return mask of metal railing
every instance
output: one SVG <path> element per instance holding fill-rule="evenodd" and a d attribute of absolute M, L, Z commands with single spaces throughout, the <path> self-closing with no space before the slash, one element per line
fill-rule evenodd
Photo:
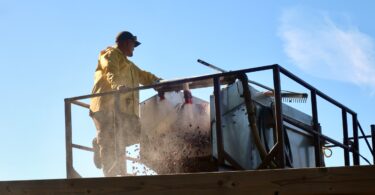
<path fill-rule="evenodd" d="M 344 151 L 344 158 L 345 166 L 350 166 L 350 153 L 352 153 L 353 165 L 360 165 L 359 139 L 365 139 L 375 163 L 374 151 L 375 137 L 375 125 L 371 125 L 371 136 L 365 134 L 357 119 L 357 113 L 333 99 L 277 64 L 258 67 L 228 72 L 189 78 L 169 81 L 152 85 L 116 91 L 79 96 L 65 99 L 65 115 L 66 137 L 66 162 L 67 178 L 79 177 L 73 166 L 73 148 L 89 151 L 93 150 L 89 147 L 83 146 L 72 143 L 72 121 L 71 108 L 72 104 L 89 109 L 89 105 L 79 101 L 79 100 L 102 96 L 113 95 L 119 97 L 120 94 L 138 90 L 153 89 L 166 89 L 175 90 L 180 88 L 181 84 L 186 83 L 192 83 L 191 88 L 196 88 L 213 86 L 214 91 L 216 126 L 218 161 L 219 165 L 223 165 L 225 161 L 230 162 L 234 167 L 237 163 L 225 152 L 222 137 L 222 123 L 221 119 L 222 115 L 220 108 L 221 101 L 220 94 L 220 87 L 224 78 L 232 77 L 234 76 L 238 78 L 247 73 L 251 73 L 261 71 L 272 70 L 274 90 L 275 116 L 276 143 L 272 149 L 267 155 L 260 167 L 263 167 L 273 159 L 276 159 L 277 168 L 285 168 L 286 164 L 285 158 L 283 121 L 290 122 L 294 122 L 282 115 L 281 86 L 280 78 L 282 74 L 303 86 L 310 91 L 311 95 L 312 117 L 312 128 L 306 127 L 301 128 L 313 134 L 315 153 L 315 164 L 317 168 L 323 166 L 323 161 L 321 151 L 323 143 L 330 142 L 332 145 L 326 147 L 341 147 Z M 321 133 L 319 122 L 317 102 L 317 97 L 322 98 L 342 110 L 342 128 L 343 140 L 340 142 Z M 348 136 L 349 129 L 347 120 L 348 114 L 352 117 L 353 124 L 351 128 L 353 137 Z M 372 148 L 369 143 L 368 138 L 372 138 Z M 362 136 L 357 135 L 360 129 Z M 117 104 L 118 105 L 115 100 L 115 109 Z M 292 124 L 298 126 L 299 124 Z"/>

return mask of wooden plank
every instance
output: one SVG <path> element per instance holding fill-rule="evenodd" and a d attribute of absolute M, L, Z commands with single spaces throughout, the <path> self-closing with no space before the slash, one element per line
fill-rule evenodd
<path fill-rule="evenodd" d="M 272 195 L 297 194 L 375 194 L 375 166 L 358 166 L 356 167 L 320 168 L 298 169 L 268 170 L 227 172 L 200 173 L 190 174 L 169 175 L 147 176 L 138 176 L 103 178 L 73 179 L 44 180 L 26 181 L 10 181 L 0 182 L 0 195 L 13 194 L 40 195 L 49 194 L 154 194 L 192 195 L 199 194 L 215 194 L 219 195 L 226 194 L 268 194 Z"/>

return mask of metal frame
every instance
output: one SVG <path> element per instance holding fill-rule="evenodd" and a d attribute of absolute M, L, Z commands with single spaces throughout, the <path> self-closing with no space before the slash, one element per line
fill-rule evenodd
<path fill-rule="evenodd" d="M 260 167 L 267 167 L 275 157 L 278 168 L 285 168 L 285 155 L 284 142 L 283 121 L 294 122 L 282 115 L 281 90 L 281 83 L 280 78 L 281 73 L 311 91 L 311 98 L 313 125 L 312 129 L 304 127 L 306 131 L 314 135 L 315 157 L 317 167 L 323 166 L 321 149 L 324 142 L 329 142 L 333 144 L 325 147 L 340 147 L 344 149 L 344 156 L 345 166 L 350 166 L 350 158 L 349 154 L 351 151 L 354 165 L 360 165 L 359 143 L 359 139 L 365 139 L 373 156 L 373 162 L 375 162 L 374 148 L 375 142 L 375 125 L 371 125 L 371 136 L 365 135 L 358 121 L 356 113 L 304 81 L 277 64 L 258 67 L 228 72 L 170 81 L 147 86 L 143 86 L 135 88 L 81 96 L 74 97 L 65 99 L 65 113 L 66 163 L 67 177 L 70 178 L 78 177 L 80 175 L 74 170 L 73 163 L 73 148 L 89 151 L 93 151 L 89 147 L 73 144 L 72 139 L 73 130 L 72 125 L 71 106 L 72 104 L 86 108 L 89 108 L 89 105 L 79 101 L 80 100 L 94 97 L 110 95 L 117 95 L 137 90 L 142 90 L 155 88 L 160 89 L 172 86 L 176 87 L 184 83 L 190 82 L 209 81 L 207 86 L 197 86 L 202 87 L 213 86 L 214 90 L 215 104 L 216 127 L 218 159 L 218 165 L 224 165 L 225 160 L 238 169 L 242 169 L 235 160 L 234 160 L 225 152 L 222 137 L 221 111 L 220 106 L 221 102 L 220 91 L 221 79 L 224 78 L 242 75 L 248 73 L 269 70 L 273 70 L 273 79 L 275 103 L 276 143 L 264 160 Z M 318 116 L 317 97 L 322 98 L 342 110 L 343 138 L 342 143 L 326 136 L 321 133 Z M 352 127 L 353 135 L 352 139 L 348 137 L 348 132 L 347 115 L 352 115 L 353 126 Z M 367 139 L 367 138 L 372 138 L 372 148 Z M 358 127 L 361 131 L 362 136 L 358 136 Z M 301 124 L 292 124 L 297 126 Z M 351 146 L 351 140 L 354 140 Z"/>
<path fill-rule="evenodd" d="M 279 168 L 285 168 L 285 163 L 286 165 L 285 158 L 285 148 L 284 143 L 285 145 L 284 136 L 284 132 L 283 119 L 282 110 L 281 91 L 280 70 L 280 68 L 277 64 L 273 69 L 273 79 L 274 85 L 275 105 L 275 111 L 276 113 L 275 118 L 276 130 L 277 134 L 276 145 L 278 152 L 278 164 Z"/>

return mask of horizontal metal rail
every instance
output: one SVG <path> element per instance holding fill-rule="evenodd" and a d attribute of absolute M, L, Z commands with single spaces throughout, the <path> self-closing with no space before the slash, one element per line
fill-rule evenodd
<path fill-rule="evenodd" d="M 358 136 L 358 139 L 363 139 L 372 138 L 372 136 L 370 135 L 366 135 L 364 136 Z M 353 140 L 354 138 L 355 137 L 350 137 L 347 139 Z"/>
<path fill-rule="evenodd" d="M 87 108 L 89 109 L 90 107 L 90 105 L 79 101 L 78 100 L 75 100 L 71 101 L 71 103 L 82 107 Z"/>
<path fill-rule="evenodd" d="M 72 147 L 78 149 L 91 152 L 94 152 L 93 148 L 89 147 L 76 144 L 72 144 Z M 128 160 L 138 162 L 140 162 L 140 159 L 126 156 L 125 159 Z"/>
<path fill-rule="evenodd" d="M 76 144 L 72 144 L 72 147 L 75 148 L 87 151 L 93 152 L 94 151 L 93 148 L 91 148 L 89 147 Z"/>
<path fill-rule="evenodd" d="M 306 82 L 295 75 L 287 70 L 280 66 L 280 72 L 281 72 L 286 76 L 290 78 L 303 86 L 308 89 L 316 91 L 316 94 L 324 99 L 340 108 L 344 109 L 348 112 L 352 114 L 355 114 L 355 112 L 350 109 L 342 104 L 338 102 L 332 98 L 322 92 Z"/>
<path fill-rule="evenodd" d="M 304 81 L 292 73 L 277 64 L 267 65 L 258 67 L 227 72 L 207 75 L 176 80 L 172 80 L 151 85 L 132 88 L 121 90 L 116 90 L 108 92 L 72 97 L 70 98 L 66 98 L 67 101 L 71 101 L 84 99 L 102 96 L 112 95 L 118 93 L 125 93 L 133 91 L 140 90 L 156 88 L 160 88 L 166 85 L 174 85 L 184 83 L 197 81 L 209 79 L 213 79 L 215 77 L 221 77 L 237 75 L 243 73 L 248 73 L 274 69 L 272 68 L 278 67 L 281 73 L 295 81 L 308 89 L 316 91 L 317 95 L 325 99 L 331 103 L 343 109 L 352 114 L 355 114 L 355 112 L 330 97 L 309 84 Z"/>
<path fill-rule="evenodd" d="M 284 116 L 284 120 L 289 123 L 299 128 L 303 129 L 308 132 L 312 134 L 317 135 L 324 140 L 329 141 L 329 142 L 334 144 L 343 148 L 351 149 L 350 147 L 343 144 L 338 141 L 335 140 L 327 136 L 316 131 L 311 127 L 307 125 L 303 125 L 300 123 L 296 122 L 292 119 Z"/>
<path fill-rule="evenodd" d="M 289 123 L 299 128 L 303 129 L 308 132 L 312 134 L 317 135 L 322 139 L 331 143 L 333 144 L 331 145 L 324 145 L 324 147 L 340 147 L 344 149 L 348 149 L 351 152 L 358 155 L 364 159 L 367 163 L 371 165 L 371 164 L 368 159 L 363 156 L 358 152 L 354 150 L 353 149 L 353 148 L 343 144 L 329 137 L 314 130 L 310 127 L 305 125 L 300 125 L 302 124 L 294 121 L 294 120 L 284 116 L 284 120 Z"/>
<path fill-rule="evenodd" d="M 223 77 L 237 75 L 243 73 L 248 73 L 267 70 L 270 70 L 279 65 L 275 64 L 273 65 L 268 65 L 259 67 L 240 70 L 214 74 L 201 76 L 182 79 L 168 81 L 154 84 L 145 86 L 143 86 L 132 88 L 121 90 L 116 90 L 108 92 L 99 93 L 87 95 L 79 96 L 68 98 L 66 98 L 66 101 L 71 101 L 84 99 L 102 96 L 113 95 L 117 93 L 127 93 L 132 91 L 143 90 L 147 89 L 160 88 L 166 85 L 175 85 L 184 83 L 197 81 L 209 79 L 213 79 L 215 77 Z"/>

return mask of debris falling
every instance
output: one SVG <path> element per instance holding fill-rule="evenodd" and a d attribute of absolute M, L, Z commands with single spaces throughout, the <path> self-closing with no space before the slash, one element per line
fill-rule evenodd
<path fill-rule="evenodd" d="M 198 172 L 211 171 L 215 168 L 210 160 L 211 154 L 211 146 L 210 142 L 211 138 L 210 131 L 209 106 L 208 102 L 195 98 L 193 100 L 193 104 L 184 104 L 183 93 L 166 93 L 163 101 L 158 100 L 157 97 L 152 98 L 141 104 L 141 122 L 142 126 L 141 141 L 141 162 L 150 167 L 159 174 L 166 174 L 190 172 Z"/>

